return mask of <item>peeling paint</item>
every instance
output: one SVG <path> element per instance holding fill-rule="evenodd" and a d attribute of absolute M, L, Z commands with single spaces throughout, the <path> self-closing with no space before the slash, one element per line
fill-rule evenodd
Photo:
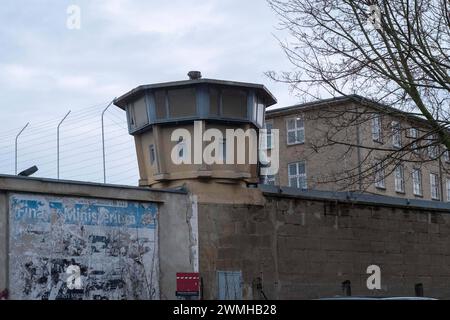
<path fill-rule="evenodd" d="M 10 198 L 10 298 L 28 300 L 148 300 L 159 299 L 158 209 L 157 205 L 153 203 L 64 197 L 41 196 L 24 194 L 12 194 Z M 68 274 L 67 269 L 72 266 L 78 266 L 81 274 L 81 288 L 70 289 L 67 284 Z"/>
<path fill-rule="evenodd" d="M 194 272 L 199 272 L 199 251 L 198 228 L 198 197 L 192 194 L 190 197 L 192 208 L 192 212 L 189 218 L 189 223 L 188 221 L 190 236 L 190 250 L 192 263 Z"/>

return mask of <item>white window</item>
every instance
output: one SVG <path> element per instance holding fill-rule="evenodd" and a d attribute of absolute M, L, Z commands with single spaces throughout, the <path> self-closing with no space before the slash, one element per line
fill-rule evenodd
<path fill-rule="evenodd" d="M 447 200 L 449 203 L 450 201 L 450 178 L 447 178 L 446 183 Z"/>
<path fill-rule="evenodd" d="M 405 191 L 405 184 L 404 173 L 404 169 L 403 165 L 398 165 L 395 169 L 395 173 L 394 171 L 395 177 L 395 191 L 400 193 L 404 193 Z"/>
<path fill-rule="evenodd" d="M 450 163 L 450 151 L 448 150 L 447 149 L 444 153 L 444 161 L 448 163 Z"/>
<path fill-rule="evenodd" d="M 417 154 L 418 153 L 419 153 L 418 145 L 417 141 L 418 137 L 418 130 L 415 128 L 410 128 L 409 131 L 409 135 L 412 140 L 411 147 L 412 151 Z"/>
<path fill-rule="evenodd" d="M 435 159 L 438 157 L 439 149 L 436 139 L 436 135 L 433 135 L 427 138 L 428 140 L 427 145 L 428 143 L 428 155 L 431 159 Z"/>
<path fill-rule="evenodd" d="M 414 168 L 412 173 L 413 187 L 413 194 L 417 196 L 421 196 L 423 195 L 422 190 L 422 176 L 421 169 L 415 168 Z"/>
<path fill-rule="evenodd" d="M 263 102 L 258 99 L 257 112 L 258 112 L 257 119 L 257 123 L 261 126 L 263 125 L 264 119 L 265 107 L 263 103 Z"/>
<path fill-rule="evenodd" d="M 265 127 L 267 131 L 267 134 L 265 143 L 266 143 L 265 147 L 266 147 L 265 149 L 269 150 L 273 148 L 273 136 L 272 131 L 273 127 L 273 123 L 267 123 L 266 121 Z"/>
<path fill-rule="evenodd" d="M 382 143 L 382 127 L 381 123 L 382 123 L 381 119 L 381 115 L 377 114 L 372 118 L 372 137 L 374 141 Z"/>
<path fill-rule="evenodd" d="M 301 117 L 295 117 L 297 118 L 292 118 L 287 120 L 287 141 L 288 145 L 298 144 L 306 142 L 305 141 L 305 136 L 304 119 Z"/>
<path fill-rule="evenodd" d="M 134 107 L 131 103 L 127 108 L 129 120 L 129 123 L 132 128 L 135 128 L 136 124 L 136 122 L 134 110 Z"/>
<path fill-rule="evenodd" d="M 376 188 L 385 189 L 385 173 L 383 163 L 380 161 L 375 164 L 375 184 Z"/>
<path fill-rule="evenodd" d="M 288 165 L 288 172 L 289 186 L 292 187 L 304 189 L 305 189 L 306 191 L 307 187 L 306 164 L 304 160 L 300 162 L 294 163 Z"/>
<path fill-rule="evenodd" d="M 435 174 L 431 173 L 430 176 L 430 182 L 431 194 L 431 198 L 434 200 L 439 200 L 440 198 L 439 185 L 439 178 L 438 174 Z"/>
<path fill-rule="evenodd" d="M 402 144 L 401 133 L 401 126 L 399 122 L 397 121 L 393 121 L 391 125 L 392 133 L 392 141 L 393 147 L 397 148 L 401 148 Z"/>
<path fill-rule="evenodd" d="M 263 184 L 270 185 L 275 185 L 275 180 L 276 182 L 275 175 L 265 175 L 267 176 L 263 176 Z"/>

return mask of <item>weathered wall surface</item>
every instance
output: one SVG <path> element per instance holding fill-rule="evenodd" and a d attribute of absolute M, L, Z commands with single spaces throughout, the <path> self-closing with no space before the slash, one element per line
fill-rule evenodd
<path fill-rule="evenodd" d="M 440 298 L 450 298 L 450 212 L 361 204 L 353 204 L 292 198 L 280 195 L 266 195 L 266 206 L 199 204 L 200 255 L 200 270 L 204 281 L 205 299 L 217 299 L 219 292 L 217 271 L 242 272 L 242 291 L 244 299 L 260 299 L 264 297 L 258 287 L 258 282 L 262 282 L 264 294 L 270 299 L 310 299 L 343 295 L 342 283 L 347 280 L 351 281 L 353 295 L 414 296 L 414 285 L 420 283 L 424 285 L 425 295 Z M 381 269 L 381 290 L 371 291 L 367 289 L 366 282 L 369 276 L 366 272 L 369 265 L 378 265 Z"/>
<path fill-rule="evenodd" d="M 8 286 L 8 280 L 7 282 L 8 274 L 8 231 L 7 233 L 8 227 L 8 204 L 7 200 L 6 195 L 0 192 L 0 293 L 4 291 Z"/>
<path fill-rule="evenodd" d="M 82 275 L 90 287 L 88 298 L 106 298 L 119 299 L 126 295 L 127 299 L 146 298 L 176 299 L 176 272 L 198 272 L 198 258 L 197 215 L 195 209 L 196 201 L 183 192 L 170 191 L 55 180 L 6 176 L 0 176 L 0 292 L 6 288 L 11 292 L 10 297 L 27 299 L 52 297 L 57 298 L 67 298 L 67 291 L 56 289 L 64 275 L 62 271 L 72 259 L 79 262 Z M 109 223 L 98 223 L 101 211 L 108 215 Z M 159 252 L 159 262 L 151 269 L 153 254 Z M 118 271 L 125 272 L 130 279 L 119 279 Z M 141 224 L 126 224 L 144 217 L 150 218 L 141 220 Z M 85 293 L 72 292 L 72 298 L 78 298 Z M 151 276 L 153 285 L 150 291 L 147 281 Z M 140 258 L 146 261 L 145 267 L 139 266 Z M 158 215 L 157 225 L 154 220 L 154 212 Z M 10 247 L 15 253 L 8 254 Z M 42 209 L 35 211 L 34 205 Z M 131 289 L 129 283 L 136 283 Z M 90 269 L 91 277 L 87 276 Z M 157 270 L 160 275 L 155 277 Z"/>
<path fill-rule="evenodd" d="M 11 194 L 9 198 L 10 208 L 10 261 L 10 295 L 13 300 L 60 300 L 64 299 L 111 300 L 154 300 L 159 298 L 158 212 L 156 204 L 152 203 L 95 199 L 46 196 L 27 194 Z M 67 284 L 70 275 L 69 270 L 75 266 L 80 272 L 80 286 L 71 290 Z"/>

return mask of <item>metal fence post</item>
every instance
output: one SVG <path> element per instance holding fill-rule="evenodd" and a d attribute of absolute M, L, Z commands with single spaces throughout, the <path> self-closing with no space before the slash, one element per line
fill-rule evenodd
<path fill-rule="evenodd" d="M 113 99 L 103 111 L 101 116 L 102 134 L 102 142 L 103 160 L 103 168 L 104 184 L 106 184 L 106 160 L 105 143 L 105 139 L 104 120 L 104 116 L 106 112 L 113 103 L 115 99 Z"/>
<path fill-rule="evenodd" d="M 17 135 L 15 139 L 15 175 L 19 174 L 18 173 L 18 139 L 19 137 L 29 125 L 29 123 L 27 123 Z"/>
<path fill-rule="evenodd" d="M 60 122 L 57 127 L 57 178 L 59 181 L 60 177 L 60 128 L 63 122 L 64 122 L 71 112 L 70 109 L 69 111 Z"/>

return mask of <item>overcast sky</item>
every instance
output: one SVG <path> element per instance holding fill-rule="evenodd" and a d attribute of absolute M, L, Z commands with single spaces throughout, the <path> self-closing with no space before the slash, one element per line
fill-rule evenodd
<path fill-rule="evenodd" d="M 99 182 L 103 180 L 101 148 L 100 114 L 107 102 L 141 84 L 188 79 L 186 75 L 189 70 L 201 70 L 204 77 L 265 84 L 279 100 L 279 107 L 296 103 L 287 86 L 274 83 L 264 76 L 265 70 L 287 71 L 290 67 L 274 36 L 283 37 L 283 33 L 277 30 L 277 18 L 264 0 L 173 0 L 169 1 L 151 0 L 87 0 L 83 1 L 3 0 L 0 6 L 0 17 L 2 24 L 0 31 L 0 83 L 1 100 L 0 173 L 14 174 L 14 138 L 21 126 L 31 122 L 19 140 L 19 171 L 35 164 L 41 168 L 37 176 L 56 178 L 57 173 L 56 142 L 56 127 L 60 119 L 71 109 L 71 114 L 61 127 L 60 177 L 64 179 L 76 179 Z M 133 140 L 127 135 L 124 113 L 113 106 L 107 113 L 106 124 L 108 181 L 112 183 L 137 184 L 137 174 Z M 78 5 L 81 10 L 81 30 L 70 30 L 65 26 L 68 18 L 67 9 L 70 5 Z"/>

